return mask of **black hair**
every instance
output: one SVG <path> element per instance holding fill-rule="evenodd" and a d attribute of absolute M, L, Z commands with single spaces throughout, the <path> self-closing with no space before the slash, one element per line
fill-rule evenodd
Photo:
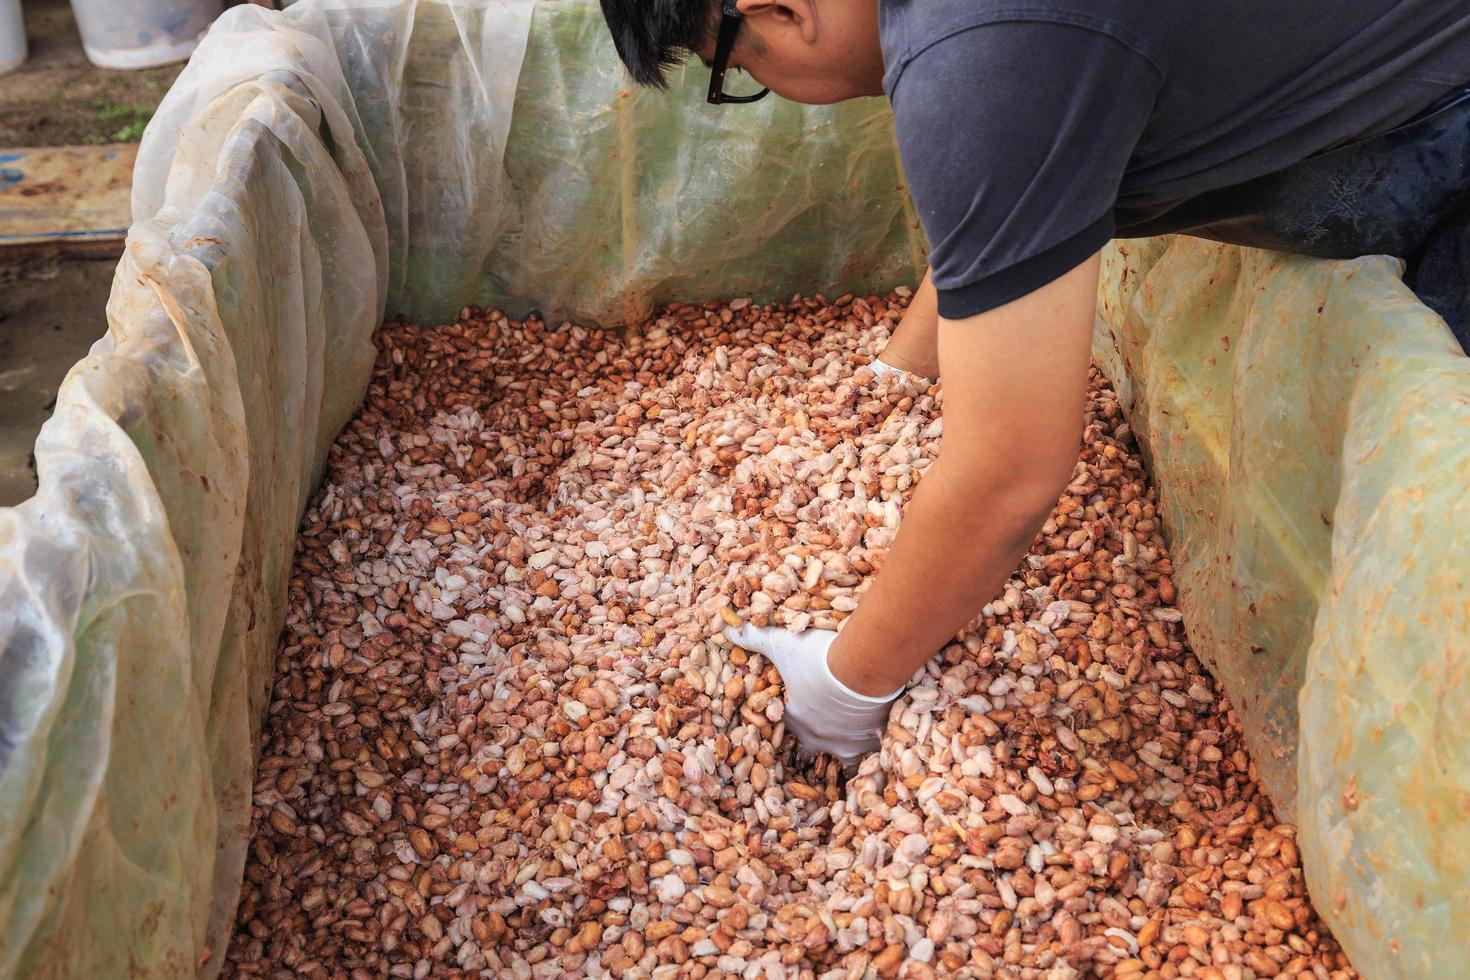
<path fill-rule="evenodd" d="M 682 62 L 687 52 L 713 36 L 716 25 L 717 4 L 708 0 L 599 0 L 618 55 L 637 84 L 667 88 L 666 70 Z"/>

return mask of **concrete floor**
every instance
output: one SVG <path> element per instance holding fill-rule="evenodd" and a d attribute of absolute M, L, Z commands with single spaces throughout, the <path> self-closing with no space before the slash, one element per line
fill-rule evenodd
<path fill-rule="evenodd" d="M 106 330 L 105 310 L 117 257 L 89 258 L 0 249 L 0 507 L 17 503 L 33 494 L 37 483 L 32 450 L 37 431 L 50 415 L 62 378 Z M 25 0 L 23 6 L 30 56 L 21 68 L 0 78 L 0 149 L 134 141 L 183 65 L 133 72 L 99 70 L 86 61 L 68 0 Z"/>
<path fill-rule="evenodd" d="M 34 494 L 36 479 L 32 449 L 36 434 L 51 413 L 59 386 L 67 371 L 106 330 L 105 307 L 118 258 L 50 257 L 0 258 L 0 506 L 14 505 Z"/>
<path fill-rule="evenodd" d="M 105 310 L 117 257 L 90 258 L 0 249 L 0 506 L 12 505 L 31 496 L 37 486 L 32 450 L 37 431 L 50 415 L 61 379 L 106 330 Z M 86 61 L 68 0 L 25 0 L 23 7 L 29 50 L 28 61 L 17 71 L 0 76 L 0 149 L 135 141 L 152 112 L 182 68 L 182 63 L 133 73 L 95 69 Z"/>

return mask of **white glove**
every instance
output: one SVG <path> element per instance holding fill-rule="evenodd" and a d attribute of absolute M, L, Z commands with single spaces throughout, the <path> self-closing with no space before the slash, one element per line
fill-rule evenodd
<path fill-rule="evenodd" d="M 889 364 L 885 362 L 880 358 L 875 358 L 868 366 L 878 380 L 879 380 L 891 374 L 901 377 L 909 377 L 908 373 L 902 369 Z"/>
<path fill-rule="evenodd" d="M 804 751 L 830 753 L 850 769 L 861 756 L 877 748 L 893 702 L 903 692 L 903 688 L 885 697 L 870 697 L 852 691 L 834 677 L 827 663 L 828 650 L 838 634 L 828 630 L 810 630 L 798 634 L 785 629 L 746 626 L 725 628 L 726 637 L 739 647 L 765 656 L 776 665 L 786 690 L 784 721 Z"/>

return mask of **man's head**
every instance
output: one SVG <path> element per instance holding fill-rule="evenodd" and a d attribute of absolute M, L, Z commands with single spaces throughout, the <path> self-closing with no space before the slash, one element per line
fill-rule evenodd
<path fill-rule="evenodd" d="M 776 94 L 802 103 L 823 104 L 861 96 L 881 95 L 882 62 L 877 23 L 877 0 L 736 0 L 743 19 L 729 65 L 743 70 Z M 620 57 L 637 83 L 662 87 L 666 84 L 665 72 L 692 51 L 707 62 L 712 57 L 720 16 L 720 0 L 601 0 L 601 5 Z"/>

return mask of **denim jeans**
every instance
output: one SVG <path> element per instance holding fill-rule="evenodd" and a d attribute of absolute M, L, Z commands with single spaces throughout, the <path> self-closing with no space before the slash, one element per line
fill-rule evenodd
<path fill-rule="evenodd" d="M 1464 350 L 1470 351 L 1470 89 L 1469 85 L 1450 92 L 1412 119 L 1387 131 L 1314 156 L 1284 170 L 1210 195 L 1201 211 L 1218 217 L 1184 233 L 1199 237 L 1327 258 L 1348 258 L 1368 254 L 1391 254 L 1407 260 L 1406 282 L 1419 298 L 1446 320 Z"/>

